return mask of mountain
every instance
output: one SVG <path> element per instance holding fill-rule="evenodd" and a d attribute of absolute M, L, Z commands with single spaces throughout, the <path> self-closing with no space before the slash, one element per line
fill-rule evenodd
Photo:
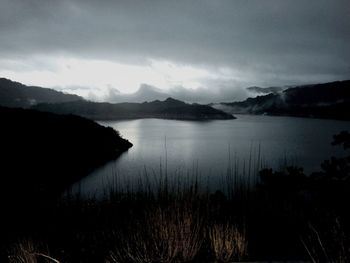
<path fill-rule="evenodd" d="M 143 99 L 149 100 L 155 97 L 164 98 L 164 101 L 155 100 L 150 102 L 138 103 L 99 103 L 84 100 L 81 96 L 67 94 L 50 89 L 25 85 L 4 78 L 0 78 L 0 106 L 16 108 L 29 108 L 56 113 L 65 114 L 74 114 L 96 120 L 109 120 L 124 119 L 147 118 L 181 119 L 188 120 L 231 119 L 234 119 L 232 115 L 213 108 L 207 105 L 189 104 L 171 98 L 165 99 L 167 94 L 151 86 L 143 85 L 138 92 L 129 95 L 129 97 L 122 96 L 114 92 L 115 100 L 124 99 L 136 100 Z"/>
<path fill-rule="evenodd" d="M 307 117 L 313 117 L 335 119 L 350 120 L 350 80 L 343 81 L 339 81 L 321 84 L 307 85 L 290 88 L 278 94 L 270 94 L 253 98 L 249 98 L 244 101 L 228 103 L 221 103 L 223 109 L 231 113 L 269 114 L 270 115 L 285 115 Z"/>
<path fill-rule="evenodd" d="M 87 101 L 80 101 L 60 103 L 50 104 L 47 103 L 34 106 L 33 109 L 62 114 L 72 114 L 96 120 L 110 120 L 125 119 L 148 118 L 178 119 L 187 120 L 200 120 L 223 119 L 235 119 L 232 115 L 206 105 L 190 104 L 171 98 L 168 98 L 163 101 L 156 100 L 151 102 L 137 103 L 119 103 L 115 104 L 107 103 L 99 103 Z"/>
<path fill-rule="evenodd" d="M 115 92 L 113 89 L 114 92 L 110 92 L 109 96 L 107 97 L 108 101 L 113 102 L 111 103 L 131 102 L 140 103 L 146 101 L 160 100 L 164 100 L 169 97 L 171 97 L 169 94 L 157 88 L 150 85 L 144 84 L 142 84 L 139 89 L 135 92 L 130 94 L 124 94 L 119 92 Z"/>
<path fill-rule="evenodd" d="M 246 88 L 249 92 L 253 93 L 262 94 L 267 94 L 272 93 L 276 94 L 283 91 L 285 89 L 281 87 L 269 87 L 265 88 L 253 86 L 254 87 L 250 87 Z"/>
<path fill-rule="evenodd" d="M 15 82 L 5 78 L 0 78 L 0 106 L 11 107 L 28 108 L 39 103 L 56 103 L 74 101 L 83 100 L 83 98 L 79 96 L 75 95 L 67 94 L 57 91 L 51 89 L 32 86 L 27 86 L 17 82 Z"/>

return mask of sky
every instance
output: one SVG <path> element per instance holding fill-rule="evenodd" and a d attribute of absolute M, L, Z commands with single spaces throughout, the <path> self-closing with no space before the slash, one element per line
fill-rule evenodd
<path fill-rule="evenodd" d="M 350 0 L 157 0 L 0 0 L 0 76 L 26 84 L 52 88 L 66 92 L 79 94 L 91 100 L 102 101 L 140 100 L 171 96 L 188 101 L 199 102 L 211 102 L 241 100 L 249 96 L 245 88 L 251 86 L 290 86 L 350 79 Z"/>

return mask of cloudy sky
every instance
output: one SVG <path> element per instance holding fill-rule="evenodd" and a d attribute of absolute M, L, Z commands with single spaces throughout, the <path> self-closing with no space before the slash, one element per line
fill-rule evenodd
<path fill-rule="evenodd" d="M 115 100 L 124 93 L 145 93 L 170 94 L 180 98 L 201 102 L 243 99 L 247 94 L 244 88 L 250 86 L 271 86 L 305 84 L 350 79 L 350 0 L 158 0 L 0 0 L 0 77 L 5 77 L 30 85 L 44 86 L 79 94 L 95 100 Z"/>

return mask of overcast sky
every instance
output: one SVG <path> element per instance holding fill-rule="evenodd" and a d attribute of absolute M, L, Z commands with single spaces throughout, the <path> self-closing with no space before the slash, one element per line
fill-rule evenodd
<path fill-rule="evenodd" d="M 0 0 L 0 77 L 5 77 L 30 85 L 38 85 L 76 93 L 97 100 L 112 100 L 122 93 L 134 93 L 141 87 L 147 87 L 143 92 L 152 91 L 176 95 L 182 98 L 189 96 L 192 101 L 213 101 L 242 99 L 247 95 L 243 88 L 250 86 L 271 86 L 305 84 L 350 79 L 350 0 L 344 0 L 193 0 L 138 0 Z"/>

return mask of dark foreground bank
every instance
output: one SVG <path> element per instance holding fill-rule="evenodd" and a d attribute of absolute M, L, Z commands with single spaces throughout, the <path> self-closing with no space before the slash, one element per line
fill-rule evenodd
<path fill-rule="evenodd" d="M 190 180 L 170 184 L 165 173 L 158 176 L 155 189 L 151 188 L 146 177 L 135 186 L 113 185 L 103 200 L 90 199 L 84 200 L 76 196 L 63 199 L 36 214 L 25 215 L 22 220 L 3 246 L 3 254 L 12 262 L 39 262 L 46 257 L 52 257 L 47 262 L 204 262 L 264 261 L 283 260 L 303 260 L 315 262 L 350 262 L 350 216 L 348 212 L 348 200 L 350 200 L 350 157 L 349 152 L 345 158 L 333 158 L 322 163 L 322 172 L 305 175 L 302 168 L 288 167 L 280 171 L 265 169 L 261 170 L 256 180 L 248 180 L 232 169 L 227 172 L 222 191 L 209 192 L 199 185 L 194 174 Z M 349 151 L 350 143 L 350 133 L 344 132 L 334 137 L 334 144 L 343 147 L 345 151 Z M 28 218 L 34 219 L 29 225 Z"/>
<path fill-rule="evenodd" d="M 37 187 L 39 190 L 47 188 L 51 193 L 55 190 L 60 190 L 83 176 L 88 172 L 110 159 L 114 158 L 132 146 L 130 142 L 124 139 L 113 129 L 104 127 L 90 120 L 75 116 L 69 115 L 60 115 L 38 112 L 31 110 L 0 108 L 1 134 L 0 132 L 2 164 L 2 173 L 1 180 L 9 185 L 14 185 L 17 189 L 23 187 L 23 191 L 32 187 Z"/>
<path fill-rule="evenodd" d="M 130 142 L 120 137 L 114 129 L 101 126 L 94 122 L 80 117 L 59 115 L 48 113 L 37 112 L 32 110 L 14 109 L 0 107 L 0 114 L 1 126 L 0 133 L 1 179 L 0 200 L 3 218 L 1 228 L 7 233 L 2 233 L 1 238 L 14 234 L 18 228 L 24 221 L 31 222 L 36 220 L 36 216 L 43 207 L 48 206 L 70 185 L 90 172 L 105 162 L 116 157 L 132 146 Z"/>

